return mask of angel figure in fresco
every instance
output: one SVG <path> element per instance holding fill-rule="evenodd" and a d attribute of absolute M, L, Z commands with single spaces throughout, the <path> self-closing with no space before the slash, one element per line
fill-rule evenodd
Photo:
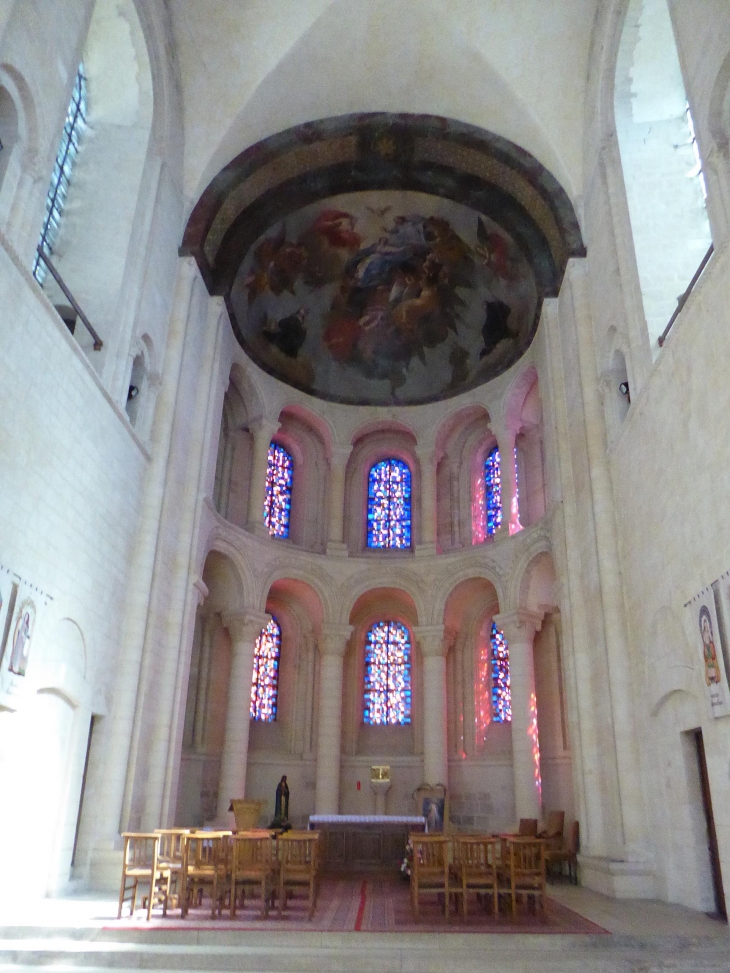
<path fill-rule="evenodd" d="M 10 671 L 18 675 L 25 675 L 27 665 L 32 627 L 31 614 L 27 608 L 22 608 L 15 626 L 12 645 L 12 650 L 9 665 Z"/>
<path fill-rule="evenodd" d="M 286 229 L 283 223 L 278 233 L 274 236 L 265 238 L 255 249 L 253 266 L 245 281 L 249 305 L 261 294 L 269 292 L 279 297 L 285 290 L 293 294 L 295 283 L 307 260 L 306 250 L 300 245 L 286 240 Z"/>
<path fill-rule="evenodd" d="M 707 685 L 721 683 L 721 677 L 717 655 L 714 642 L 710 612 L 704 604 L 700 609 L 699 616 L 699 626 L 703 644 L 703 655 L 705 671 L 705 680 Z"/>
<path fill-rule="evenodd" d="M 361 244 L 361 237 L 354 229 L 356 219 L 352 214 L 336 209 L 325 209 L 318 216 L 312 225 L 299 237 L 298 244 L 307 256 L 303 272 L 304 282 L 311 287 L 316 287 L 339 280 L 353 253 L 358 250 Z"/>

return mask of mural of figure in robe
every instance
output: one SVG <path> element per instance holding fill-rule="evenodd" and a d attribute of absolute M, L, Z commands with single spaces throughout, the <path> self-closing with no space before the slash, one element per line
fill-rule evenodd
<path fill-rule="evenodd" d="M 10 671 L 18 675 L 24 676 L 26 672 L 32 634 L 35 621 L 35 605 L 31 599 L 26 599 L 21 605 L 18 612 L 12 638 L 12 649 L 9 664 Z"/>

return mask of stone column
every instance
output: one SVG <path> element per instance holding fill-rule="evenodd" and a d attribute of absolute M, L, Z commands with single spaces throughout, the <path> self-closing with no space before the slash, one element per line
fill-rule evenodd
<path fill-rule="evenodd" d="M 248 423 L 253 439 L 253 453 L 251 467 L 251 476 L 249 490 L 248 527 L 250 531 L 260 536 L 268 535 L 264 522 L 264 510 L 266 479 L 268 460 L 268 453 L 272 438 L 281 426 L 278 422 L 263 417 Z"/>
<path fill-rule="evenodd" d="M 495 623 L 503 633 L 508 643 L 511 695 L 513 764 L 516 818 L 541 818 L 541 789 L 533 649 L 534 635 L 541 625 L 542 615 L 519 609 L 493 616 Z"/>
<path fill-rule="evenodd" d="M 420 530 L 420 543 L 414 546 L 416 555 L 428 555 L 436 553 L 437 524 L 436 492 L 436 474 L 437 460 L 436 453 L 433 447 L 419 446 L 416 451 L 420 466 L 421 519 Z"/>
<path fill-rule="evenodd" d="M 351 625 L 324 628 L 319 643 L 320 659 L 319 712 L 315 798 L 315 814 L 337 814 L 339 810 L 340 758 L 341 748 L 342 698 L 343 670 L 344 656 L 348 642 L 353 630 Z"/>
<path fill-rule="evenodd" d="M 443 625 L 414 627 L 413 633 L 420 646 L 423 665 L 423 715 L 424 737 L 424 781 L 432 785 L 439 784 L 448 785 L 447 720 L 446 647 Z"/>
<path fill-rule="evenodd" d="M 329 517 L 327 555 L 347 556 L 347 549 L 344 540 L 344 530 L 345 481 L 347 464 L 352 450 L 352 446 L 333 446 L 329 462 L 330 466 Z"/>
<path fill-rule="evenodd" d="M 255 643 L 262 629 L 269 623 L 271 615 L 255 612 L 224 615 L 223 621 L 230 634 L 232 643 L 232 661 L 229 681 L 224 746 L 222 756 L 218 800 L 217 822 L 228 822 L 228 810 L 231 799 L 245 797 L 245 788 L 250 720 L 250 705 Z"/>
<path fill-rule="evenodd" d="M 514 430 L 508 426 L 494 428 L 500 455 L 502 513 L 502 523 L 495 536 L 508 536 L 518 532 L 523 529 L 519 518 L 519 504 L 515 449 L 516 434 Z"/>

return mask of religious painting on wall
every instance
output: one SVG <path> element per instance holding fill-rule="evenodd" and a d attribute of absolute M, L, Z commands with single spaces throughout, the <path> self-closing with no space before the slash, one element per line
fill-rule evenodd
<path fill-rule="evenodd" d="M 730 698 L 720 642 L 720 632 L 712 587 L 705 589 L 693 598 L 686 606 L 689 616 L 689 623 L 693 630 L 695 643 L 700 654 L 702 676 L 711 713 L 714 718 L 730 715 Z"/>
<path fill-rule="evenodd" d="M 425 820 L 427 833 L 439 833 L 448 830 L 449 810 L 448 792 L 445 786 L 440 784 L 434 785 L 423 784 L 413 792 L 417 811 Z"/>
<path fill-rule="evenodd" d="M 18 675 L 25 676 L 33 631 L 35 625 L 36 609 L 34 602 L 31 598 L 24 598 L 20 604 L 15 617 L 10 643 L 9 671 Z"/>
<path fill-rule="evenodd" d="M 264 369 L 311 394 L 346 403 L 409 404 L 443 399 L 474 387 L 502 372 L 530 345 L 536 324 L 538 293 L 533 271 L 512 237 L 488 217 L 452 200 L 414 191 L 372 190 L 334 196 L 298 209 L 262 234 L 244 258 L 231 290 L 231 299 L 247 350 Z"/>

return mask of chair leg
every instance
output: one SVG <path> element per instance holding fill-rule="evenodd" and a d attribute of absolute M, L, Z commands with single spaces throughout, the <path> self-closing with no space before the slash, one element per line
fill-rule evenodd
<path fill-rule="evenodd" d="M 465 877 L 462 881 L 462 917 L 465 922 L 467 918 L 467 895 L 466 882 Z"/>

